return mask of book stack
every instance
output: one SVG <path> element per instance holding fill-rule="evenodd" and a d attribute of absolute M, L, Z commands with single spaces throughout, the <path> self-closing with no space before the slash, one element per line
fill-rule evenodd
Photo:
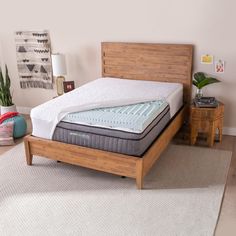
<path fill-rule="evenodd" d="M 218 102 L 215 98 L 216 97 L 202 97 L 200 98 L 195 98 L 194 101 L 194 105 L 197 107 L 214 108 L 217 107 L 219 103 Z"/>

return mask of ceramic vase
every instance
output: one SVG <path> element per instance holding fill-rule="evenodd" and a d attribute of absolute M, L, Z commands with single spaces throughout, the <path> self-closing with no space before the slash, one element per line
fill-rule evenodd
<path fill-rule="evenodd" d="M 17 110 L 16 109 L 16 105 L 11 105 L 13 106 L 1 106 L 1 115 L 6 113 L 9 112 L 16 112 Z"/>

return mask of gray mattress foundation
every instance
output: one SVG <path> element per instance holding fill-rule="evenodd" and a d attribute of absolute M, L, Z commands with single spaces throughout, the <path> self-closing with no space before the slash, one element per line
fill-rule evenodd
<path fill-rule="evenodd" d="M 129 155 L 136 156 L 142 156 L 148 148 L 159 135 L 168 123 L 170 120 L 170 109 L 168 105 L 151 123 L 142 133 L 133 133 L 129 132 L 97 127 L 77 124 L 65 122 L 60 121 L 54 132 L 53 136 L 53 140 L 76 145 L 92 148 L 113 152 Z"/>

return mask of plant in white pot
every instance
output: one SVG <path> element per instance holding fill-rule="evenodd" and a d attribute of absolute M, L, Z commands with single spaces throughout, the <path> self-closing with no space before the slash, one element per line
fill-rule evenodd
<path fill-rule="evenodd" d="M 0 94 L 1 110 L 1 114 L 3 114 L 8 112 L 12 112 L 16 111 L 16 107 L 13 103 L 12 101 L 12 97 L 10 89 L 11 83 L 10 78 L 8 73 L 8 69 L 6 65 L 5 68 L 5 77 L 4 79 L 3 73 L 1 67 L 0 68 Z"/>

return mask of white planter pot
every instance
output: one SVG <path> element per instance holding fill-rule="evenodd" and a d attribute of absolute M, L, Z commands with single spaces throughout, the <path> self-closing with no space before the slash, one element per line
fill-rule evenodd
<path fill-rule="evenodd" d="M 6 113 L 9 112 L 16 112 L 17 110 L 16 109 L 16 105 L 11 105 L 13 106 L 1 106 L 1 115 Z"/>

